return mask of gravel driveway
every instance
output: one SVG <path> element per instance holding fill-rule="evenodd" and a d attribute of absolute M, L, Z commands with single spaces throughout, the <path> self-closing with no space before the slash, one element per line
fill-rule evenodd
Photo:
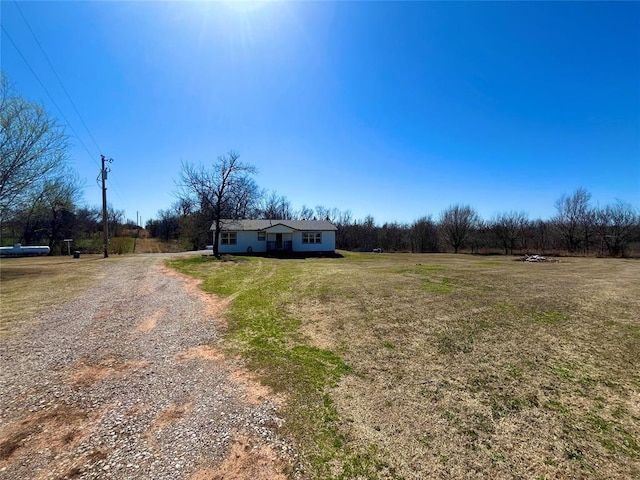
<path fill-rule="evenodd" d="M 221 304 L 195 287 L 193 282 L 163 266 L 166 255 L 143 255 L 114 259 L 106 268 L 105 278 L 76 299 L 40 316 L 37 320 L 7 338 L 0 339 L 0 479 L 116 478 L 121 479 L 284 479 L 290 470 L 292 451 L 275 433 L 279 420 L 273 398 L 253 380 L 237 360 L 226 358 L 216 348 Z"/>

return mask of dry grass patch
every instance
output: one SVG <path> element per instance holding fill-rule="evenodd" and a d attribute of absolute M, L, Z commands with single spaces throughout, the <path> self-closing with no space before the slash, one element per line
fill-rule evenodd
<path fill-rule="evenodd" d="M 230 304 L 230 331 L 229 338 L 274 389 L 281 389 L 298 408 L 291 408 L 284 428 L 299 442 L 304 464 L 315 478 L 620 478 L 640 477 L 640 416 L 638 410 L 640 339 L 640 262 L 620 259 L 571 258 L 558 263 L 516 263 L 512 257 L 483 258 L 466 255 L 403 255 L 346 254 L 344 259 L 302 260 L 264 259 L 191 265 L 192 272 L 204 279 L 203 285 L 218 293 L 236 296 Z M 309 379 L 298 374 L 295 352 L 311 352 L 350 366 L 333 377 Z M 288 360 L 268 363 L 253 361 L 267 355 Z M 308 363 L 322 371 L 322 363 Z"/>
<path fill-rule="evenodd" d="M 176 253 L 185 251 L 185 248 L 177 241 L 166 242 L 155 238 L 140 237 L 135 240 L 135 253 Z"/>
<path fill-rule="evenodd" d="M 84 255 L 78 260 L 67 256 L 59 257 L 5 258 L 0 260 L 0 293 L 2 300 L 0 304 L 0 335 L 6 334 L 26 322 L 33 320 L 40 312 L 66 301 L 74 298 L 102 278 L 105 263 L 101 261 L 102 256 Z"/>
<path fill-rule="evenodd" d="M 344 378 L 333 397 L 348 436 L 363 447 L 375 444 L 394 467 L 393 473 L 381 476 L 392 478 L 457 478 L 481 475 L 492 478 L 522 477 L 529 478 L 631 478 L 640 474 L 640 418 L 632 405 L 638 400 L 640 339 L 635 333 L 640 327 L 640 290 L 634 278 L 640 278 L 640 263 L 621 260 L 573 259 L 557 264 L 526 264 L 499 258 L 487 265 L 467 256 L 398 256 L 394 258 L 360 264 L 356 273 L 346 261 L 341 272 L 332 273 L 320 300 L 305 299 L 296 307 L 305 320 L 303 330 L 311 340 L 340 352 L 357 375 Z M 423 268 L 419 265 L 397 268 L 397 264 L 434 262 L 438 268 Z M 451 288 L 446 291 L 423 287 L 445 283 Z"/>

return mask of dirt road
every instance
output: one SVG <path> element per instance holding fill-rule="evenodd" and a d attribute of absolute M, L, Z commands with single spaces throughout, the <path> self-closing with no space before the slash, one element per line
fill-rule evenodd
<path fill-rule="evenodd" d="M 105 279 L 78 298 L 48 312 L 9 337 L 0 339 L 0 479 L 116 478 L 121 479 L 285 479 L 292 451 L 276 434 L 277 406 L 267 391 L 254 382 L 238 361 L 224 357 L 217 347 L 221 304 L 198 289 L 193 282 L 162 266 L 166 255 L 142 255 L 118 259 L 108 266 Z"/>

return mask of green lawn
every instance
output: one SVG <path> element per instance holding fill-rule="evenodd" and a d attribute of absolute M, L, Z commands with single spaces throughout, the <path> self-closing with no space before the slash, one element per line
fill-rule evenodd
<path fill-rule="evenodd" d="M 199 257 L 172 263 L 177 269 L 203 279 L 203 290 L 232 298 L 226 313 L 229 326 L 223 341 L 226 348 L 243 355 L 265 384 L 286 395 L 283 432 L 297 444 L 305 478 L 627 478 L 640 477 L 640 262 L 620 259 L 569 258 L 557 263 L 528 264 L 509 257 L 483 257 L 464 255 L 346 254 L 344 258 L 293 260 L 244 257 L 220 261 Z"/>

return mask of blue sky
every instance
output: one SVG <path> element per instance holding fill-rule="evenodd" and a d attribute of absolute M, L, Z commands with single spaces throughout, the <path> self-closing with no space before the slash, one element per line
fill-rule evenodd
<path fill-rule="evenodd" d="M 406 2 L 274 2 L 255 4 L 236 2 L 22 2 L 18 4 L 94 138 L 95 144 L 64 92 L 13 1 L 1 1 L 1 66 L 21 95 L 44 104 L 53 116 L 72 127 L 71 163 L 86 182 L 85 203 L 100 206 L 100 189 L 96 182 L 101 152 L 114 160 L 108 183 L 109 202 L 135 220 L 137 211 L 144 222 L 172 204 L 181 161 L 210 163 L 230 149 L 258 168 L 257 184 L 289 198 L 295 207 L 323 205 L 351 211 L 356 219 L 372 214 L 378 223 L 395 220 L 407 223 L 429 213 L 436 216 L 451 203 L 471 204 L 486 219 L 499 212 L 522 209 L 532 218 L 551 218 L 557 198 L 583 187 L 592 193 L 593 204 L 605 205 L 619 198 L 640 208 L 640 3 Z M 9 39 L 9 34 L 60 109 L 53 103 Z"/>

